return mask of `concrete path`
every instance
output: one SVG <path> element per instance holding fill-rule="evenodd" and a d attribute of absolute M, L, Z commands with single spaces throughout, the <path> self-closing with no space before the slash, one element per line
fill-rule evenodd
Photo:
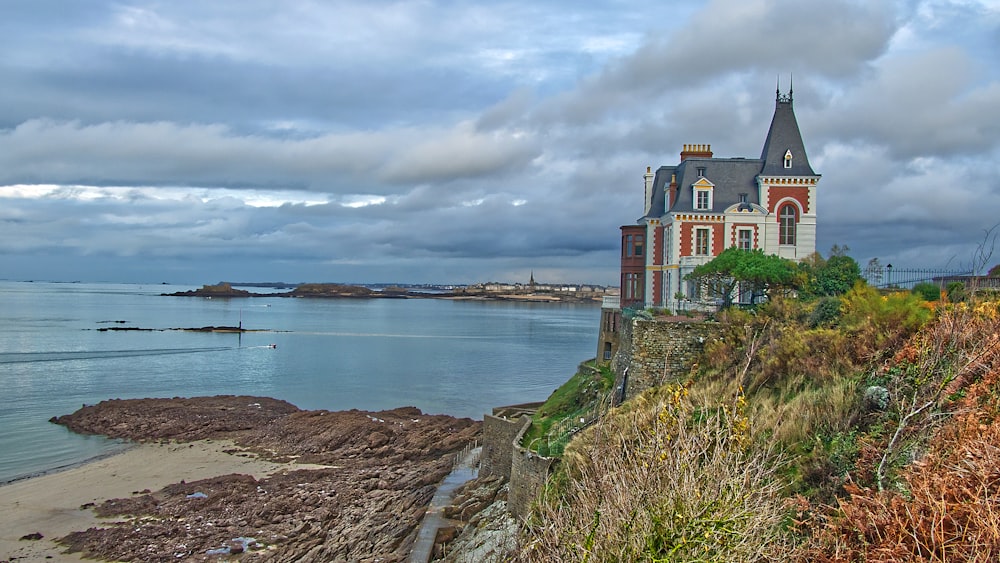
<path fill-rule="evenodd" d="M 451 522 L 442 515 L 443 509 L 450 504 L 454 491 L 460 486 L 477 476 L 481 447 L 476 447 L 468 452 L 448 476 L 442 481 L 432 499 L 423 519 L 408 560 L 409 563 L 427 563 L 431 557 L 438 529 Z"/>

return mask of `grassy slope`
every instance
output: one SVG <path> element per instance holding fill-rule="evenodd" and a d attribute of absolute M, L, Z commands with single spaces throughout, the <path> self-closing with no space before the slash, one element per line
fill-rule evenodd
<path fill-rule="evenodd" d="M 534 415 L 531 428 L 526 433 L 522 443 L 527 447 L 543 455 L 560 456 L 567 443 L 583 427 L 593 422 L 594 418 L 604 411 L 609 393 L 614 384 L 614 375 L 607 366 L 597 366 L 592 362 L 582 363 L 576 373 L 565 383 L 555 390 Z"/>
<path fill-rule="evenodd" d="M 861 286 L 838 300 L 817 302 L 775 301 L 754 315 L 736 311 L 724 316 L 725 336 L 707 346 L 698 378 L 684 386 L 653 390 L 639 402 L 617 409 L 602 423 L 586 431 L 567 448 L 555 491 L 542 506 L 526 541 L 540 545 L 547 538 L 586 547 L 596 560 L 620 558 L 637 532 L 643 537 L 629 557 L 689 560 L 675 557 L 682 545 L 729 561 L 752 552 L 765 561 L 768 553 L 783 553 L 783 560 L 864 561 L 919 560 L 929 544 L 956 560 L 1000 560 L 1000 510 L 974 509 L 985 500 L 1000 498 L 1000 479 L 975 482 L 975 474 L 1000 474 L 1000 455 L 989 457 L 997 464 L 957 474 L 949 484 L 944 466 L 992 433 L 993 423 L 973 424 L 967 419 L 993 421 L 1000 413 L 1000 323 L 997 302 L 932 306 L 907 293 L 883 295 Z M 659 493 L 643 484 L 609 499 L 607 480 L 630 481 L 660 465 L 675 463 L 674 467 L 702 466 L 695 487 L 674 483 Z M 731 452 L 752 462 L 740 476 L 727 473 L 724 466 L 707 465 L 707 452 L 729 451 L 744 433 L 748 439 Z M 758 518 L 729 518 L 744 503 L 720 493 L 706 505 L 706 491 L 717 485 L 719 490 L 752 490 Z M 752 535 L 759 541 L 752 545 L 728 540 L 711 522 Z M 561 413 L 571 414 L 581 383 L 569 385 L 558 401 Z M 915 482 L 927 492 L 952 492 L 951 504 L 914 495 Z M 677 428 L 682 428 L 700 446 L 679 446 Z M 923 520 L 898 507 L 922 501 Z M 776 497 L 795 509 L 774 520 Z M 972 559 L 962 554 L 977 553 L 964 538 L 972 538 L 986 558 Z M 967 516 L 959 526 L 948 520 L 942 509 Z M 932 479 L 921 464 L 938 459 Z M 627 437 L 609 450 L 608 436 Z M 569 554 L 545 553 L 551 561 Z M 613 539 L 620 530 L 630 530 L 616 543 Z"/>

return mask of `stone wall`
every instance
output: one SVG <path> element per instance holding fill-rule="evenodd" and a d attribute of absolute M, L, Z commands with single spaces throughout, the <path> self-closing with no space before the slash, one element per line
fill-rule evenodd
<path fill-rule="evenodd" d="M 609 364 L 618 350 L 619 344 L 619 336 L 624 319 L 621 310 L 617 308 L 602 308 L 601 313 L 601 319 L 598 339 L 596 357 L 596 363 L 601 364 Z"/>
<path fill-rule="evenodd" d="M 543 457 L 532 451 L 519 445 L 524 434 L 531 424 L 527 424 L 518 433 L 513 442 L 508 498 L 508 510 L 515 518 L 522 519 L 526 518 L 529 514 L 532 503 L 537 499 L 544 488 L 552 465 L 557 460 L 549 457 Z"/>
<path fill-rule="evenodd" d="M 523 436 L 531 424 L 531 417 L 525 416 L 515 419 L 503 418 L 487 414 L 484 418 L 483 431 L 483 447 L 481 457 L 480 476 L 503 476 L 509 483 L 509 489 L 507 505 L 510 513 L 519 519 L 527 517 L 531 506 L 545 486 L 551 465 L 557 460 L 541 456 L 530 450 L 519 445 Z"/>
<path fill-rule="evenodd" d="M 634 322 L 635 318 L 624 318 L 620 327 L 618 351 L 614 354 L 611 365 L 613 371 L 616 375 L 616 390 L 621 391 L 623 383 L 627 384 L 623 376 L 625 370 L 629 368 L 633 353 L 632 344 L 633 338 L 632 338 Z"/>
<path fill-rule="evenodd" d="M 483 424 L 483 446 L 481 457 L 480 476 L 501 476 L 509 480 L 511 476 L 512 453 L 515 438 L 519 437 L 531 422 L 530 417 L 525 416 L 515 419 L 511 419 L 485 414 Z"/>
<path fill-rule="evenodd" d="M 686 377 L 709 339 L 718 338 L 720 329 L 718 323 L 711 321 L 694 321 L 652 320 L 636 318 L 623 324 L 619 349 L 614 359 L 612 366 L 617 376 L 616 387 L 620 393 L 619 398 L 630 399 L 649 388 Z"/>

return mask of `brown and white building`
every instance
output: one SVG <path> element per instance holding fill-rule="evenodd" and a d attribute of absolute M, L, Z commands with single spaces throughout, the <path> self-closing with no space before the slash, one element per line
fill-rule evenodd
<path fill-rule="evenodd" d="M 786 95 L 776 92 L 775 112 L 759 159 L 738 157 L 716 158 L 708 144 L 683 145 L 678 165 L 660 167 L 654 171 L 648 167 L 644 176 L 644 211 L 636 224 L 621 226 L 621 306 L 635 308 L 654 307 L 674 310 L 714 302 L 715 296 L 704 295 L 697 285 L 683 278 L 697 266 L 706 263 L 727 248 L 760 249 L 767 253 L 795 260 L 803 259 L 815 251 L 817 218 L 816 191 L 820 177 L 810 166 L 793 109 L 792 89 Z"/>

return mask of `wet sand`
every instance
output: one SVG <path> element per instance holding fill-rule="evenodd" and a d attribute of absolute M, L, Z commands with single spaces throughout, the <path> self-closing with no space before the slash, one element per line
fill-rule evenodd
<path fill-rule="evenodd" d="M 234 473 L 249 474 L 258 479 L 286 469 L 316 467 L 266 462 L 249 453 L 225 453 L 240 449 L 228 440 L 203 440 L 195 442 L 162 444 L 142 444 L 118 454 L 100 459 L 66 470 L 14 482 L 0 487 L 0 561 L 35 562 L 85 562 L 78 554 L 65 554 L 65 548 L 53 541 L 72 532 L 85 530 L 101 522 L 89 508 L 80 508 L 91 503 L 98 504 L 107 499 L 126 498 L 142 491 L 154 491 L 173 483 L 196 480 Z M 39 540 L 21 540 L 23 536 L 37 533 L 44 537 Z"/>

